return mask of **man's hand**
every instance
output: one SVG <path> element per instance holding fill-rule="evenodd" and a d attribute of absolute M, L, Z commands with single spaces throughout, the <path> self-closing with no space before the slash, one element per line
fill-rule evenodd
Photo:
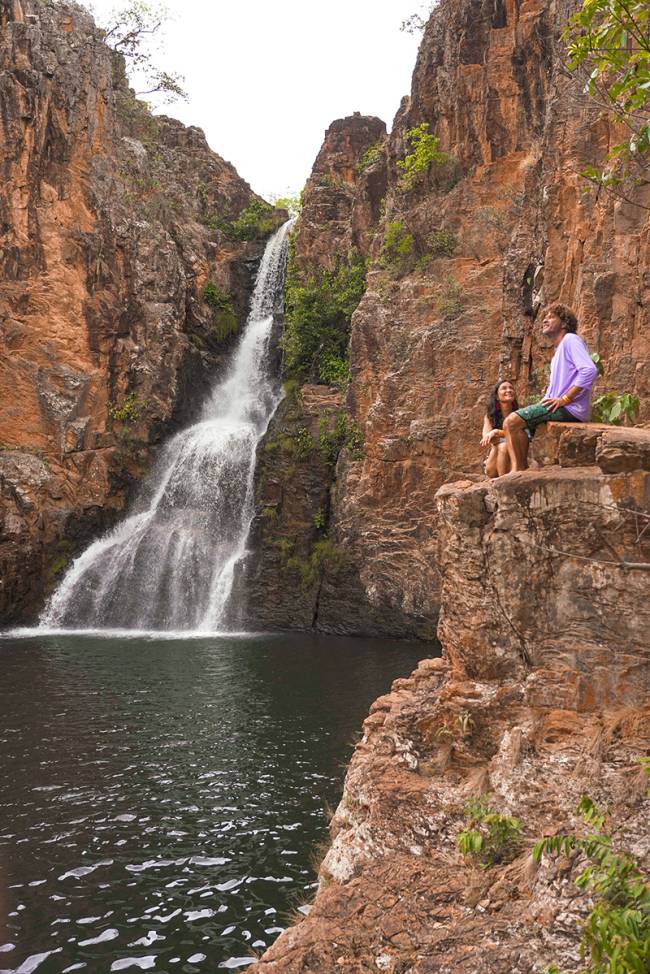
<path fill-rule="evenodd" d="M 550 397 L 542 399 L 542 404 L 546 406 L 550 412 L 554 412 L 562 408 L 566 408 L 566 400 L 562 397 L 558 397 L 554 398 Z"/>

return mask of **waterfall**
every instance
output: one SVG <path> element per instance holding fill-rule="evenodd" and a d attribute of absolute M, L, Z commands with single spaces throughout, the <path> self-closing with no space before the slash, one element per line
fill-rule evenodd
<path fill-rule="evenodd" d="M 256 449 L 282 396 L 278 377 L 272 374 L 269 351 L 274 315 L 281 312 L 290 220 L 268 242 L 258 272 L 247 323 L 225 378 L 214 387 L 203 407 L 199 422 L 174 436 L 163 449 L 152 472 L 142 484 L 133 513 L 102 538 L 90 545 L 72 564 L 45 610 L 39 625 L 49 628 L 217 631 L 221 626 L 232 587 L 235 565 L 243 557 L 254 511 L 254 478 Z"/>

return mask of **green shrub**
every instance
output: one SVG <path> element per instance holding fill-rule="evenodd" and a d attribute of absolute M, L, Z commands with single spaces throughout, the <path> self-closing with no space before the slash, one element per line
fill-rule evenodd
<path fill-rule="evenodd" d="M 346 387 L 349 381 L 350 374 L 348 358 L 341 358 L 330 354 L 322 363 L 319 372 L 320 381 L 328 385 L 335 386 L 342 390 Z"/>
<path fill-rule="evenodd" d="M 413 270 L 416 262 L 415 243 L 415 238 L 403 222 L 403 221 L 388 221 L 379 260 L 379 264 L 387 270 L 394 276 L 401 276 Z"/>
<path fill-rule="evenodd" d="M 197 194 L 203 210 L 202 222 L 211 230 L 223 232 L 228 238 L 244 241 L 262 240 L 269 236 L 276 226 L 276 215 L 273 206 L 263 200 L 253 198 L 237 217 L 233 219 L 208 210 L 207 192 L 201 183 Z"/>
<path fill-rule="evenodd" d="M 273 207 L 265 201 L 260 199 L 252 199 L 248 205 L 233 222 L 231 234 L 237 240 L 255 240 L 264 239 L 275 229 L 276 223 L 275 213 Z"/>
<path fill-rule="evenodd" d="M 465 814 L 469 821 L 469 828 L 462 831 L 457 838 L 457 844 L 460 852 L 466 856 L 474 856 L 484 867 L 489 867 L 497 863 L 510 861 L 515 856 L 519 846 L 522 826 L 519 820 L 511 816 L 503 816 L 489 806 L 489 794 L 469 799 L 465 806 Z"/>
<path fill-rule="evenodd" d="M 363 457 L 363 440 L 361 432 L 355 422 L 345 412 L 341 412 L 336 415 L 332 429 L 329 429 L 330 415 L 326 413 L 321 417 L 319 435 L 319 447 L 324 460 L 329 466 L 335 466 L 342 448 L 348 449 L 355 460 Z"/>
<path fill-rule="evenodd" d="M 222 341 L 238 330 L 238 323 L 230 295 L 210 280 L 205 286 L 203 293 L 203 299 L 212 311 L 212 326 L 211 330 L 214 336 L 218 341 Z"/>
<path fill-rule="evenodd" d="M 428 238 L 428 243 L 430 251 L 433 256 L 438 256 L 451 257 L 454 253 L 458 245 L 458 241 L 453 232 L 443 228 L 431 233 Z"/>
<path fill-rule="evenodd" d="M 302 381 L 338 382 L 347 371 L 349 334 L 351 317 L 366 289 L 366 263 L 355 251 L 345 260 L 341 260 L 334 271 L 320 270 L 303 283 L 296 267 L 294 251 L 291 247 L 285 290 L 285 326 L 283 342 L 285 376 Z"/>
<path fill-rule="evenodd" d="M 357 173 L 361 174 L 372 166 L 381 158 L 383 145 L 382 141 L 379 141 L 367 148 L 362 155 L 356 167 Z"/>
<path fill-rule="evenodd" d="M 396 163 L 402 174 L 396 186 L 400 192 L 409 192 L 421 183 L 433 164 L 444 165 L 451 161 L 451 157 L 446 153 L 439 150 L 439 138 L 429 133 L 429 123 L 422 123 L 406 132 L 411 151 L 404 158 Z"/>
<path fill-rule="evenodd" d="M 139 419 L 141 410 L 147 404 L 138 399 L 136 393 L 132 392 L 122 399 L 119 404 L 111 402 L 108 405 L 108 415 L 112 420 L 116 420 L 126 425 L 130 425 L 134 423 Z"/>
<path fill-rule="evenodd" d="M 347 560 L 345 555 L 328 537 L 321 539 L 314 544 L 308 557 L 303 558 L 293 555 L 286 560 L 286 568 L 299 574 L 303 588 L 309 591 L 326 570 L 336 575 L 345 565 Z"/>
<path fill-rule="evenodd" d="M 626 393 L 620 394 L 614 390 L 599 395 L 592 404 L 593 413 L 596 421 L 613 425 L 621 425 L 626 417 L 633 424 L 637 416 L 640 406 L 640 400 L 637 395 Z"/>
<path fill-rule="evenodd" d="M 594 831 L 584 837 L 563 834 L 541 839 L 533 848 L 533 859 L 538 862 L 544 854 L 580 854 L 589 862 L 576 879 L 576 885 L 591 895 L 594 905 L 582 928 L 580 950 L 583 961 L 589 956 L 589 966 L 583 969 L 582 974 L 645 974 L 650 968 L 650 887 L 647 876 L 628 853 L 616 851 L 613 846 L 613 836 L 605 830 L 606 812 L 598 808 L 588 796 L 583 796 L 576 810 Z M 559 974 L 559 969 L 554 967 L 550 969 Z M 643 764 L 647 774 L 648 766 Z"/>

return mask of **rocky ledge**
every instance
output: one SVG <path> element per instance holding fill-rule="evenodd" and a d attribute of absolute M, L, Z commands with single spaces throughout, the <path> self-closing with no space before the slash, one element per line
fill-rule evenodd
<path fill-rule="evenodd" d="M 448 484 L 438 492 L 442 578 L 441 659 L 423 661 L 409 678 L 395 681 L 390 693 L 373 704 L 347 775 L 343 797 L 331 823 L 332 844 L 321 865 L 319 891 L 308 917 L 284 933 L 250 972 L 435 972 L 542 972 L 553 963 L 566 972 L 580 970 L 580 929 L 594 902 L 574 884 L 585 862 L 579 855 L 531 857 L 532 846 L 540 837 L 586 830 L 575 809 L 584 793 L 608 810 L 608 826 L 616 831 L 615 846 L 643 864 L 650 852 L 647 778 L 638 761 L 650 748 L 650 708 L 647 701 L 650 654 L 650 429 L 550 426 L 546 438 L 547 467 L 489 482 Z M 471 823 L 468 800 L 481 797 L 497 814 L 518 818 L 522 835 L 487 862 L 459 853 L 457 838 Z"/>

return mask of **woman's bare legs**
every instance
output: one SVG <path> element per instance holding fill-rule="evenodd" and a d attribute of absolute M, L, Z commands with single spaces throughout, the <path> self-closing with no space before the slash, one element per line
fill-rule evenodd
<path fill-rule="evenodd" d="M 485 468 L 486 475 L 491 479 L 493 479 L 499 476 L 498 465 L 499 452 L 500 448 L 497 444 L 491 446 L 490 452 L 486 461 Z"/>
<path fill-rule="evenodd" d="M 502 476 L 510 472 L 511 466 L 510 456 L 508 450 L 507 445 L 504 440 L 497 447 L 497 453 L 496 462 L 497 476 Z"/>

